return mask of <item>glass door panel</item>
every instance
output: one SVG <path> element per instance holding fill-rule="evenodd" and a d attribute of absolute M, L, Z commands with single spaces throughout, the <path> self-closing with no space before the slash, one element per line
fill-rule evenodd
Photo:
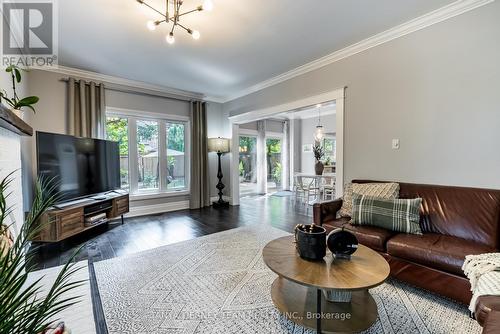
<path fill-rule="evenodd" d="M 239 170 L 240 192 L 240 196 L 255 194 L 257 193 L 257 170 L 256 166 L 257 160 L 257 138 L 249 136 L 239 136 Z"/>

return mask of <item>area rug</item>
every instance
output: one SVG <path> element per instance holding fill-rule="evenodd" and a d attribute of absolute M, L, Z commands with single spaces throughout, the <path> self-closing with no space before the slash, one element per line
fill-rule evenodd
<path fill-rule="evenodd" d="M 158 334 L 177 333 L 315 333 L 289 321 L 280 315 L 273 305 L 270 294 L 271 284 L 276 276 L 263 263 L 261 252 L 267 241 L 289 234 L 268 226 L 255 225 L 222 232 L 128 256 L 94 263 L 95 272 L 109 334 L 144 333 Z M 467 307 L 397 281 L 392 280 L 370 291 L 379 307 L 379 320 L 365 333 L 455 333 L 480 333 L 480 327 L 467 314 Z"/>

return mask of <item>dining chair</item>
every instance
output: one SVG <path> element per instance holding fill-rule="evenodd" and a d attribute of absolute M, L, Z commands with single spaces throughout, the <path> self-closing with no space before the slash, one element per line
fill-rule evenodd
<path fill-rule="evenodd" d="M 302 185 L 302 177 L 297 175 L 295 175 L 294 178 L 293 190 L 294 196 L 294 201 L 296 204 L 299 200 L 302 201 L 305 195 L 305 191 Z"/>
<path fill-rule="evenodd" d="M 335 178 L 333 177 L 326 177 L 328 178 L 324 178 L 324 182 L 321 187 L 322 201 L 330 200 L 334 200 L 335 198 Z"/>

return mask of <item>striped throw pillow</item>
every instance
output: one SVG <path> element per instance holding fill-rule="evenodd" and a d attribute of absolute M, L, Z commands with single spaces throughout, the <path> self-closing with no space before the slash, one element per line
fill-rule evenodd
<path fill-rule="evenodd" d="M 419 224 L 420 218 L 420 206 L 422 202 L 422 198 L 412 199 L 384 199 L 370 196 L 353 194 L 353 211 L 351 224 L 356 225 L 367 225 L 379 227 L 389 230 L 411 234 L 423 234 Z"/>

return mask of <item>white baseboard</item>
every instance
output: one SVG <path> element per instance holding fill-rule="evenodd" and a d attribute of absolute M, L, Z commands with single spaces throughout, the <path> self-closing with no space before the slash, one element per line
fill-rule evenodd
<path fill-rule="evenodd" d="M 183 201 L 178 201 L 174 202 L 157 204 L 153 205 L 149 205 L 134 207 L 130 207 L 130 212 L 124 216 L 127 218 L 155 214 L 175 211 L 189 209 L 189 200 L 185 200 Z"/>

